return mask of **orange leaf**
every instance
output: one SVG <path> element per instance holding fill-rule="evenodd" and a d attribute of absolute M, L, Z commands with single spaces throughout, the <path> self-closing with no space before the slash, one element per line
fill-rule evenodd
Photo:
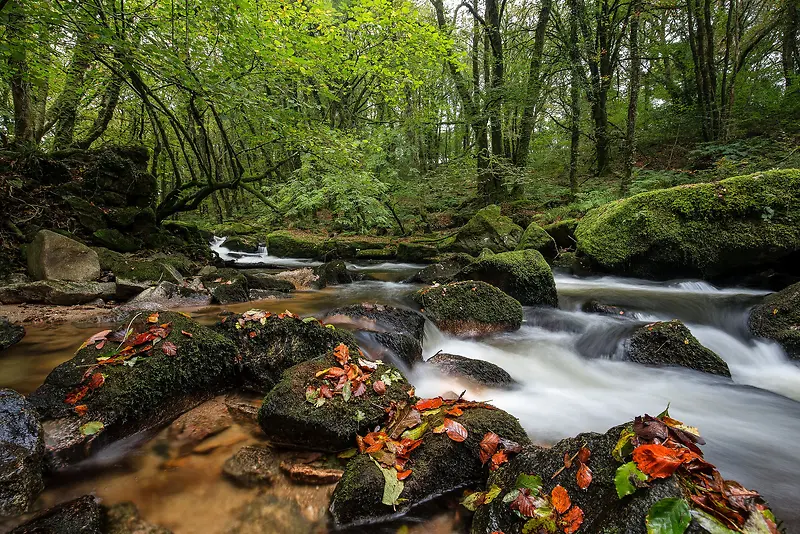
<path fill-rule="evenodd" d="M 375 443 L 366 448 L 364 452 L 369 453 L 370 453 L 376 452 L 382 449 L 384 445 L 384 441 L 379 441 Z"/>
<path fill-rule="evenodd" d="M 418 401 L 415 406 L 417 410 L 422 411 L 441 408 L 443 401 L 441 397 L 436 397 L 429 399 L 423 399 Z"/>
<path fill-rule="evenodd" d="M 551 501 L 554 507 L 559 514 L 563 514 L 571 507 L 571 501 L 567 492 L 567 490 L 560 485 L 556 485 L 551 492 Z"/>
<path fill-rule="evenodd" d="M 573 506 L 566 514 L 561 517 L 559 522 L 565 534 L 572 534 L 578 530 L 581 526 L 584 518 L 583 510 L 577 506 Z"/>
<path fill-rule="evenodd" d="M 349 353 L 349 349 L 346 344 L 340 343 L 334 350 L 334 355 L 338 362 L 343 366 L 348 363 L 350 357 Z"/>
<path fill-rule="evenodd" d="M 567 469 L 571 468 L 572 464 L 572 459 L 569 453 L 570 452 L 565 452 L 564 455 L 564 467 Z"/>
<path fill-rule="evenodd" d="M 154 313 L 147 317 L 147 323 L 157 324 L 159 320 L 159 313 Z"/>
<path fill-rule="evenodd" d="M 452 419 L 446 418 L 445 417 L 444 422 L 445 432 L 450 439 L 457 442 L 462 442 L 466 440 L 468 436 L 468 432 L 466 428 L 460 423 Z"/>
<path fill-rule="evenodd" d="M 480 459 L 482 464 L 485 464 L 496 452 L 500 439 L 498 435 L 490 431 L 485 434 L 479 445 L 480 451 Z"/>
<path fill-rule="evenodd" d="M 578 470 L 576 474 L 576 481 L 579 488 L 586 490 L 592 481 L 592 472 L 586 464 L 580 462 Z"/>
<path fill-rule="evenodd" d="M 460 407 L 456 406 L 455 406 L 445 411 L 446 414 L 451 415 L 456 417 L 462 415 L 463 411 Z"/>
<path fill-rule="evenodd" d="M 506 450 L 500 450 L 493 454 L 491 458 L 490 470 L 494 471 L 494 470 L 498 469 L 501 465 L 508 462 L 508 456 Z"/>
<path fill-rule="evenodd" d="M 88 386 L 82 386 L 71 392 L 66 396 L 65 401 L 68 404 L 75 404 L 85 397 L 89 390 Z"/>
<path fill-rule="evenodd" d="M 397 479 L 402 481 L 412 474 L 412 470 L 408 469 L 410 470 L 407 470 L 401 471 L 397 473 Z"/>
<path fill-rule="evenodd" d="M 251 331 L 248 333 L 248 337 L 251 339 L 255 338 L 258 334 L 257 335 L 257 331 Z"/>
<path fill-rule="evenodd" d="M 105 380 L 104 376 L 100 373 L 94 373 L 91 377 L 88 386 L 89 389 L 96 389 L 100 387 L 104 384 Z"/>
<path fill-rule="evenodd" d="M 691 453 L 686 449 L 669 448 L 659 444 L 647 444 L 638 446 L 633 452 L 633 459 L 639 469 L 644 473 L 653 478 L 666 478 L 672 475 L 679 466 L 686 461 L 690 461 L 692 458 L 687 460 L 687 452 L 690 457 Z"/>
<path fill-rule="evenodd" d="M 82 417 L 88 412 L 88 408 L 85 404 L 83 405 L 79 405 L 75 406 L 74 411 L 75 409 L 76 414 Z"/>
<path fill-rule="evenodd" d="M 588 463 L 589 460 L 591 455 L 591 451 L 586 447 L 581 447 L 581 448 L 578 452 L 578 453 L 577 457 L 580 462 L 585 463 L 583 464 Z"/>

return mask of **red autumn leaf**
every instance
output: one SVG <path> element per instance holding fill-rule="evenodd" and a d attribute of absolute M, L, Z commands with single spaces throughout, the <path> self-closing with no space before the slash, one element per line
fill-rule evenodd
<path fill-rule="evenodd" d="M 519 494 L 510 504 L 510 509 L 519 511 L 520 514 L 527 517 L 533 517 L 536 510 L 536 497 L 531 494 L 529 488 L 521 488 Z"/>
<path fill-rule="evenodd" d="M 578 453 L 577 457 L 579 461 L 585 464 L 588 463 L 589 460 L 591 456 L 591 451 L 586 447 L 581 447 L 581 448 L 578 452 Z"/>
<path fill-rule="evenodd" d="M 112 332 L 109 330 L 105 330 L 95 334 L 91 337 L 84 343 L 87 345 L 92 344 L 106 339 L 106 337 Z"/>
<path fill-rule="evenodd" d="M 564 455 L 564 467 L 567 469 L 571 468 L 572 464 L 572 460 L 571 456 L 569 452 L 565 452 Z"/>
<path fill-rule="evenodd" d="M 382 449 L 384 445 L 385 442 L 381 441 L 379 441 L 367 447 L 364 452 L 369 453 L 373 453 L 378 451 Z"/>
<path fill-rule="evenodd" d="M 345 344 L 341 343 L 334 349 L 334 355 L 338 362 L 343 366 L 347 364 L 350 358 L 349 352 L 349 348 Z"/>
<path fill-rule="evenodd" d="M 98 350 L 102 350 L 105 345 L 106 341 L 104 338 L 103 340 L 96 344 L 95 347 Z"/>
<path fill-rule="evenodd" d="M 144 332 L 138 335 L 132 340 L 132 345 L 136 346 L 145 344 L 156 339 L 155 335 L 149 332 Z"/>
<path fill-rule="evenodd" d="M 452 407 L 444 412 L 448 415 L 456 416 L 455 417 L 463 415 L 463 411 L 460 407 L 456 406 Z"/>
<path fill-rule="evenodd" d="M 153 326 L 149 328 L 149 332 L 155 336 L 163 339 L 167 337 L 171 331 L 171 327 L 170 329 L 168 324 L 167 326 Z"/>
<path fill-rule="evenodd" d="M 322 385 L 320 388 L 320 394 L 324 397 L 328 399 L 332 398 L 333 397 L 333 393 L 327 385 Z"/>
<path fill-rule="evenodd" d="M 74 410 L 78 416 L 82 417 L 88 412 L 88 408 L 86 404 L 82 405 L 79 405 L 75 406 Z"/>
<path fill-rule="evenodd" d="M 506 450 L 500 450 L 493 454 L 491 458 L 490 470 L 494 471 L 499 468 L 503 464 L 508 462 L 508 456 Z"/>
<path fill-rule="evenodd" d="M 169 341 L 165 341 L 161 346 L 162 351 L 165 355 L 172 356 L 177 356 L 177 346 L 173 343 Z"/>
<path fill-rule="evenodd" d="M 326 378 L 332 378 L 341 376 L 345 375 L 346 371 L 342 368 L 338 367 L 332 367 L 328 369 L 326 374 Z"/>
<path fill-rule="evenodd" d="M 251 339 L 255 338 L 258 335 L 256 331 L 251 331 L 248 333 L 248 337 Z"/>
<path fill-rule="evenodd" d="M 363 396 L 366 391 L 366 387 L 364 383 L 362 382 L 358 382 L 358 386 L 354 389 L 353 394 L 353 396 L 358 397 Z"/>
<path fill-rule="evenodd" d="M 441 407 L 443 403 L 443 398 L 439 397 L 428 399 L 423 399 L 418 401 L 415 406 L 417 410 L 423 411 L 428 410 L 437 409 Z"/>
<path fill-rule="evenodd" d="M 423 440 L 421 439 L 415 439 L 405 438 L 399 441 L 400 447 L 397 454 L 401 456 L 407 456 L 414 450 L 422 444 Z"/>
<path fill-rule="evenodd" d="M 480 459 L 482 464 L 485 464 L 496 452 L 500 439 L 498 435 L 490 431 L 485 434 L 479 445 L 480 451 Z"/>
<path fill-rule="evenodd" d="M 104 384 L 105 380 L 104 376 L 100 373 L 93 373 L 87 387 L 92 390 L 100 387 Z"/>
<path fill-rule="evenodd" d="M 467 429 L 460 423 L 452 419 L 444 418 L 444 424 L 445 432 L 450 439 L 457 442 L 462 442 L 466 440 L 468 436 Z"/>
<path fill-rule="evenodd" d="M 560 485 L 556 485 L 551 492 L 551 502 L 556 510 L 559 514 L 563 514 L 571 507 L 571 501 L 567 492 L 567 490 Z"/>
<path fill-rule="evenodd" d="M 188 337 L 191 338 L 193 337 L 193 334 L 190 332 L 183 330 L 181 330 L 181 332 L 183 335 Z"/>
<path fill-rule="evenodd" d="M 384 382 L 379 380 L 373 383 L 373 390 L 379 395 L 384 395 L 386 392 L 386 387 L 384 383 Z"/>
<path fill-rule="evenodd" d="M 580 528 L 583 522 L 584 516 L 582 509 L 577 506 L 573 506 L 567 513 L 560 518 L 559 522 L 565 534 L 573 534 Z"/>
<path fill-rule="evenodd" d="M 638 446 L 633 452 L 633 459 L 639 469 L 644 473 L 653 478 L 666 478 L 672 475 L 679 466 L 686 461 L 688 456 L 694 454 L 686 449 L 679 449 L 667 447 L 659 444 L 648 444 Z"/>
<path fill-rule="evenodd" d="M 65 403 L 74 405 L 75 404 L 85 397 L 89 390 L 88 386 L 81 386 L 68 394 L 65 399 Z"/>
<path fill-rule="evenodd" d="M 591 484 L 592 480 L 592 472 L 590 468 L 584 463 L 580 463 L 576 475 L 576 480 L 578 487 L 585 490 Z"/>
<path fill-rule="evenodd" d="M 402 481 L 412 474 L 412 470 L 408 469 L 410 470 L 407 470 L 401 471 L 397 473 L 397 479 Z"/>

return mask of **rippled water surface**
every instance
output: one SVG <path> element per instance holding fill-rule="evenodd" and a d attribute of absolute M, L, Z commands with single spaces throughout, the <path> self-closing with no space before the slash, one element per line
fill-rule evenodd
<path fill-rule="evenodd" d="M 585 431 L 602 431 L 645 412 L 656 414 L 669 403 L 672 416 L 699 427 L 706 439 L 705 454 L 725 475 L 763 493 L 792 533 L 800 530 L 800 367 L 789 361 L 777 345 L 753 339 L 746 330 L 747 309 L 764 296 L 763 292 L 732 288 L 716 288 L 704 282 L 686 281 L 659 283 L 609 277 L 582 279 L 559 275 L 557 280 L 560 302 L 559 310 L 526 308 L 524 325 L 519 331 L 477 341 L 448 338 L 428 324 L 424 349 L 426 358 L 440 350 L 495 362 L 509 372 L 522 386 L 513 390 L 471 389 L 470 385 L 440 376 L 420 365 L 408 377 L 423 397 L 468 389 L 467 397 L 490 401 L 518 417 L 534 441 L 548 443 Z M 252 497 L 253 491 L 235 488 L 220 478 L 221 463 L 242 444 L 238 441 L 202 458 L 192 458 L 183 465 L 165 467 L 156 460 L 148 443 L 105 472 L 92 471 L 48 490 L 43 500 L 49 503 L 92 490 L 111 503 L 129 499 L 137 503 L 147 519 L 161 523 L 177 532 L 225 532 L 240 506 Z M 732 380 L 681 369 L 654 368 L 618 361 L 621 344 L 636 327 L 655 320 L 682 319 L 702 343 L 719 354 L 730 365 Z M 418 269 L 418 265 L 382 264 L 353 266 L 380 279 L 297 294 L 291 299 L 236 305 L 228 308 L 238 312 L 258 306 L 278 312 L 287 308 L 302 315 L 320 314 L 341 305 L 360 302 L 411 305 L 408 295 L 415 287 L 400 282 Z M 0 357 L 0 386 L 30 392 L 56 364 L 69 358 L 81 341 L 97 329 L 97 325 L 30 326 L 23 342 Z M 581 313 L 580 306 L 590 298 L 626 309 L 622 317 Z M 323 514 L 329 489 L 305 490 L 297 499 L 314 509 L 309 514 Z M 426 532 L 447 532 L 451 523 L 433 519 L 417 527 Z M 201 322 L 213 322 L 220 308 L 191 311 Z"/>

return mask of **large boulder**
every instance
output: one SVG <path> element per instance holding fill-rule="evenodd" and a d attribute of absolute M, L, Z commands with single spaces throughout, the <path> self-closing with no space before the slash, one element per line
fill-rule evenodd
<path fill-rule="evenodd" d="M 98 247 L 93 249 L 98 255 L 101 267 L 105 271 L 111 271 L 116 278 L 140 282 L 150 282 L 154 284 L 163 281 L 178 283 L 183 282 L 181 271 L 186 275 L 191 269 L 191 264 L 185 256 L 180 255 L 155 257 L 147 259 L 130 256 L 104 248 Z"/>
<path fill-rule="evenodd" d="M 397 261 L 403 262 L 420 263 L 424 263 L 428 262 L 433 258 L 439 255 L 439 249 L 436 242 L 431 241 L 409 242 L 399 242 L 397 245 Z"/>
<path fill-rule="evenodd" d="M 360 343 L 374 359 L 387 359 L 396 358 L 409 367 L 422 360 L 422 345 L 424 334 L 425 319 L 423 315 L 412 310 L 376 304 L 363 303 L 335 309 L 326 314 L 325 322 L 329 324 L 341 325 L 354 331 Z"/>
<path fill-rule="evenodd" d="M 427 364 L 435 367 L 437 371 L 444 375 L 466 380 L 482 386 L 497 388 L 505 388 L 518 384 L 504 369 L 490 362 L 447 353 L 439 352 L 427 360 Z"/>
<path fill-rule="evenodd" d="M 164 281 L 155 286 L 147 287 L 137 295 L 128 301 L 127 307 L 139 307 L 143 309 L 160 309 L 167 310 L 181 308 L 205 306 L 212 303 L 211 294 L 207 291 L 176 285 L 175 283 Z M 129 294 L 128 291 L 136 288 L 136 283 L 117 279 L 117 295 Z M 119 290 L 125 288 L 125 293 Z"/>
<path fill-rule="evenodd" d="M 551 235 L 540 226 L 534 222 L 528 225 L 523 234 L 515 250 L 525 250 L 530 249 L 538 251 L 543 255 L 550 258 L 555 257 L 558 250 L 557 244 Z"/>
<path fill-rule="evenodd" d="M 572 249 L 576 246 L 575 231 L 579 221 L 576 219 L 565 219 L 543 226 L 543 230 L 549 234 L 559 249 Z"/>
<path fill-rule="evenodd" d="M 55 280 L 43 280 L 34 282 L 12 284 L 5 286 L 0 286 L 0 303 L 7 304 L 34 303 L 61 305 L 74 305 L 85 304 L 99 299 L 108 300 L 114 298 L 116 291 L 114 282 L 71 282 Z"/>
<path fill-rule="evenodd" d="M 374 369 L 358 362 L 358 352 L 352 352 L 353 360 L 343 367 L 331 354 L 299 364 L 287 370 L 277 384 L 265 397 L 258 416 L 259 424 L 271 443 L 293 448 L 335 452 L 351 447 L 355 444 L 356 434 L 365 432 L 382 422 L 391 403 L 409 399 L 408 391 L 413 388 L 398 370 L 383 364 L 378 364 Z M 330 371 L 338 369 L 342 371 L 346 367 L 345 374 L 328 378 Z M 380 393 L 375 384 L 380 381 L 385 388 Z M 355 380 L 348 380 L 355 372 Z M 336 389 L 343 378 L 341 389 Z M 368 376 L 364 381 L 358 379 Z"/>
<path fill-rule="evenodd" d="M 481 281 L 465 281 L 424 288 L 413 294 L 414 301 L 421 306 L 421 310 L 440 330 L 463 337 L 475 337 L 498 332 L 513 331 L 520 328 L 523 317 L 522 307 L 519 302 L 496 287 Z"/>
<path fill-rule="evenodd" d="M 241 378 L 245 387 L 260 392 L 267 392 L 280 380 L 283 372 L 296 364 L 304 362 L 332 352 L 334 348 L 343 343 L 355 351 L 357 347 L 355 340 L 351 334 L 344 330 L 326 327 L 316 320 L 305 321 L 294 315 L 282 314 L 274 314 L 258 310 L 251 310 L 240 315 L 230 315 L 216 326 L 217 330 L 233 341 L 236 346 L 242 370 Z"/>
<path fill-rule="evenodd" d="M 101 275 L 100 263 L 97 254 L 91 249 L 82 243 L 48 230 L 40 230 L 36 235 L 33 241 L 26 250 L 29 274 L 36 280 L 60 280 L 81 282 L 97 280 Z"/>
<path fill-rule="evenodd" d="M 516 418 L 501 410 L 480 406 L 464 407 L 460 416 L 445 414 L 445 409 L 453 409 L 446 405 L 438 409 L 425 411 L 414 430 L 422 442 L 409 456 L 402 469 L 412 471 L 403 481 L 399 495 L 394 503 L 386 503 L 384 489 L 388 483 L 385 477 L 396 477 L 397 471 L 393 468 L 379 467 L 377 462 L 385 463 L 387 449 L 380 449 L 373 453 L 362 453 L 353 458 L 347 465 L 343 476 L 333 493 L 330 509 L 334 524 L 338 529 L 380 522 L 404 513 L 416 506 L 432 499 L 464 488 L 481 484 L 489 474 L 489 465 L 481 460 L 480 442 L 489 431 L 504 439 L 522 446 L 530 442 Z M 458 423 L 466 432 L 466 440 L 456 441 L 445 433 L 434 433 L 446 417 Z M 391 425 L 384 425 L 382 431 L 392 438 Z"/>
<path fill-rule="evenodd" d="M 479 280 L 493 285 L 519 301 L 523 305 L 539 305 L 557 307 L 558 299 L 554 278 L 551 270 L 541 253 L 536 250 L 522 250 L 495 254 L 481 259 L 467 266 L 455 276 L 459 280 Z"/>
<path fill-rule="evenodd" d="M 208 288 L 212 296 L 212 301 L 219 304 L 227 304 L 245 302 L 249 301 L 249 287 L 247 278 L 241 273 L 234 269 L 219 269 L 215 273 L 204 276 L 201 279 L 206 288 Z"/>
<path fill-rule="evenodd" d="M 467 254 L 461 253 L 447 255 L 439 261 L 424 268 L 407 280 L 406 283 L 420 283 L 424 284 L 443 283 L 450 282 L 460 270 L 471 264 L 475 259 Z"/>
<path fill-rule="evenodd" d="M 325 251 L 324 245 L 325 241 L 323 238 L 296 233 L 285 230 L 281 230 L 272 233 L 267 236 L 267 249 L 269 254 L 273 256 L 299 258 L 319 258 L 323 256 Z"/>
<path fill-rule="evenodd" d="M 362 276 L 347 269 L 345 262 L 341 260 L 335 260 L 318 266 L 313 269 L 314 273 L 317 277 L 317 287 L 321 289 L 329 286 L 347 284 L 360 280 Z"/>
<path fill-rule="evenodd" d="M 579 251 L 586 255 L 596 267 L 609 272 L 656 278 L 697 277 L 712 279 L 725 276 L 758 272 L 772 268 L 797 271 L 797 255 L 800 249 L 800 170 L 776 170 L 709 183 L 687 185 L 644 193 L 610 203 L 589 212 L 580 222 L 575 232 Z"/>
<path fill-rule="evenodd" d="M 800 359 L 800 282 L 786 288 L 779 292 L 767 296 L 762 303 L 756 306 L 751 310 L 748 321 L 750 331 L 756 336 L 773 340 L 779 343 L 784 349 L 789 357 L 796 360 Z"/>
<path fill-rule="evenodd" d="M 243 274 L 247 278 L 248 286 L 251 291 L 255 289 L 256 290 L 273 291 L 285 293 L 289 293 L 295 291 L 295 287 L 293 283 L 287 280 L 278 278 L 271 274 L 263 273 L 250 273 L 244 270 Z"/>
<path fill-rule="evenodd" d="M 678 366 L 728 377 L 732 376 L 725 361 L 712 351 L 700 344 L 690 331 L 681 321 L 674 320 L 666 322 L 655 322 L 638 328 L 625 343 L 625 359 L 636 363 L 659 366 L 663 365 Z"/>
<path fill-rule="evenodd" d="M 44 487 L 42 476 L 44 452 L 44 434 L 36 412 L 23 396 L 10 389 L 0 389 L 0 517 L 20 515 L 28 511 Z"/>
<path fill-rule="evenodd" d="M 117 252 L 124 253 L 135 252 L 143 247 L 143 242 L 139 239 L 114 228 L 104 228 L 94 232 L 92 235 L 94 242 L 101 246 Z"/>
<path fill-rule="evenodd" d="M 259 244 L 258 240 L 247 236 L 232 236 L 225 239 L 222 246 L 231 251 L 245 253 L 257 253 L 259 249 Z"/>
<path fill-rule="evenodd" d="M 55 368 L 36 391 L 29 395 L 29 400 L 42 418 L 50 467 L 55 469 L 86 457 L 114 441 L 160 425 L 235 383 L 237 358 L 236 347 L 225 337 L 197 323 L 183 314 L 171 312 L 152 313 L 135 313 L 120 323 L 121 332 L 103 331 L 89 339 L 73 358 Z M 133 332 L 125 338 L 125 328 L 130 324 Z"/>
<path fill-rule="evenodd" d="M 491 205 L 478 211 L 472 219 L 458 231 L 452 242 L 446 245 L 447 250 L 454 252 L 461 252 L 476 256 L 486 247 L 494 252 L 504 252 L 516 249 L 524 230 L 509 218 L 501 215 L 499 206 Z"/>
<path fill-rule="evenodd" d="M 25 330 L 23 326 L 14 324 L 4 317 L 0 317 L 0 351 L 4 350 L 8 348 L 22 340 L 25 334 Z"/>

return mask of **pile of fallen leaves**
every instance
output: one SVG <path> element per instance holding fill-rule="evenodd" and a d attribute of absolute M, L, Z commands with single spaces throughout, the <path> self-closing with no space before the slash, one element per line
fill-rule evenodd
<path fill-rule="evenodd" d="M 667 410 L 656 417 L 646 415 L 636 418 L 631 426 L 623 430 L 613 453 L 615 459 L 624 463 L 618 469 L 614 480 L 619 498 L 632 494 L 652 481 L 677 476 L 690 502 L 682 498 L 669 498 L 659 501 L 652 506 L 647 517 L 648 532 L 682 533 L 693 519 L 709 531 L 717 533 L 778 533 L 775 518 L 758 493 L 745 488 L 735 481 L 724 480 L 716 467 L 705 460 L 698 446 L 705 444 L 698 430 L 670 417 Z"/>

